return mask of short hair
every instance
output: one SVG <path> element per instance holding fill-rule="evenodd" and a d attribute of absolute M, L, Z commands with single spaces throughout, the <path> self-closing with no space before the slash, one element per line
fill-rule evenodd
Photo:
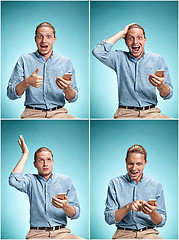
<path fill-rule="evenodd" d="M 147 151 L 140 145 L 136 145 L 138 144 L 131 146 L 128 150 L 126 155 L 126 159 L 128 159 L 129 153 L 139 153 L 144 155 L 145 162 L 147 159 Z"/>
<path fill-rule="evenodd" d="M 36 27 L 35 33 L 35 37 L 37 34 L 37 30 L 41 27 L 48 27 L 53 29 L 53 33 L 55 38 L 55 29 L 51 24 L 47 22 L 44 22 L 40 24 Z"/>
<path fill-rule="evenodd" d="M 51 153 L 53 159 L 53 155 L 51 150 L 45 147 L 42 147 L 40 148 L 35 152 L 34 157 L 34 161 L 36 161 L 36 157 L 37 153 L 44 151 L 47 151 Z"/>
<path fill-rule="evenodd" d="M 138 28 L 142 30 L 144 35 L 144 39 L 145 38 L 145 34 L 144 27 L 143 29 L 140 25 L 136 24 L 133 24 L 129 26 L 128 30 L 132 29 L 133 28 Z M 127 38 L 127 34 L 126 32 L 125 39 Z M 127 30 L 127 32 L 128 32 L 128 31 Z"/>

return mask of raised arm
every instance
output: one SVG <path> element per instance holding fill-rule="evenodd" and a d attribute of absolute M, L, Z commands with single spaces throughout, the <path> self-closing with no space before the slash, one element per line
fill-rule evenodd
<path fill-rule="evenodd" d="M 15 167 L 13 171 L 15 173 L 23 173 L 25 165 L 29 155 L 29 151 L 25 143 L 24 139 L 22 135 L 20 135 L 18 141 L 19 144 L 21 148 L 23 154 L 20 160 Z"/>
<path fill-rule="evenodd" d="M 122 29 L 122 30 L 111 37 L 105 40 L 105 42 L 109 43 L 113 45 L 119 40 L 122 38 L 125 38 L 125 36 L 127 33 L 129 26 L 133 25 L 135 23 L 130 23 L 132 24 L 129 24 Z"/>

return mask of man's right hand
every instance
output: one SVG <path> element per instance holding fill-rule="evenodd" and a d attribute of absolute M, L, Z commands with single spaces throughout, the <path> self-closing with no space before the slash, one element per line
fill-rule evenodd
<path fill-rule="evenodd" d="M 142 211 L 142 206 L 144 201 L 139 199 L 140 200 L 137 200 L 133 202 L 129 203 L 129 208 L 130 210 L 134 210 L 134 211 L 138 212 Z"/>
<path fill-rule="evenodd" d="M 37 75 L 40 70 L 39 67 L 38 67 L 35 72 L 30 75 L 26 80 L 27 84 L 37 88 L 40 87 L 43 81 L 43 77 L 41 76 L 39 76 Z"/>
<path fill-rule="evenodd" d="M 25 154 L 29 154 L 29 151 L 26 144 L 25 143 L 24 139 L 22 135 L 19 136 L 20 140 L 18 138 L 18 142 L 22 150 L 22 153 Z"/>
<path fill-rule="evenodd" d="M 129 27 L 134 24 L 136 23 L 132 23 L 127 25 L 123 28 L 122 33 L 123 33 L 122 38 L 125 38 L 126 35 Z"/>

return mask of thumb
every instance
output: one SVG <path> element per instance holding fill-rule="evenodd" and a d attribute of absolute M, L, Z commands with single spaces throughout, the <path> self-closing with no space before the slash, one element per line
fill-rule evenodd
<path fill-rule="evenodd" d="M 36 74 L 40 71 L 39 66 L 34 73 L 36 73 Z"/>

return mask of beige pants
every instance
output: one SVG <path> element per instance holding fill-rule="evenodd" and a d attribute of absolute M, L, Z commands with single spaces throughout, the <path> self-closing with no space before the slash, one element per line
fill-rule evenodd
<path fill-rule="evenodd" d="M 133 232 L 132 230 L 127 230 L 117 229 L 112 238 L 113 239 L 163 239 L 162 237 L 158 236 L 159 232 L 157 230 L 153 229 L 149 229 L 139 232 L 141 231 L 137 231 Z"/>
<path fill-rule="evenodd" d="M 130 109 L 118 108 L 118 109 L 114 115 L 114 119 L 174 119 L 166 115 L 162 114 L 161 115 L 161 110 L 158 108 L 153 108 L 146 110 L 138 110 Z"/>
<path fill-rule="evenodd" d="M 67 228 L 63 228 L 61 229 L 56 230 L 52 231 L 40 230 L 33 229 L 29 230 L 29 231 L 26 236 L 26 239 L 84 239 L 73 234 L 71 234 L 71 231 Z"/>
<path fill-rule="evenodd" d="M 67 114 L 68 112 L 68 110 L 64 108 L 60 108 L 56 110 L 52 111 L 36 110 L 28 108 L 25 108 L 25 109 L 21 116 L 21 119 L 78 119 L 78 118 L 73 116 L 69 114 Z"/>

